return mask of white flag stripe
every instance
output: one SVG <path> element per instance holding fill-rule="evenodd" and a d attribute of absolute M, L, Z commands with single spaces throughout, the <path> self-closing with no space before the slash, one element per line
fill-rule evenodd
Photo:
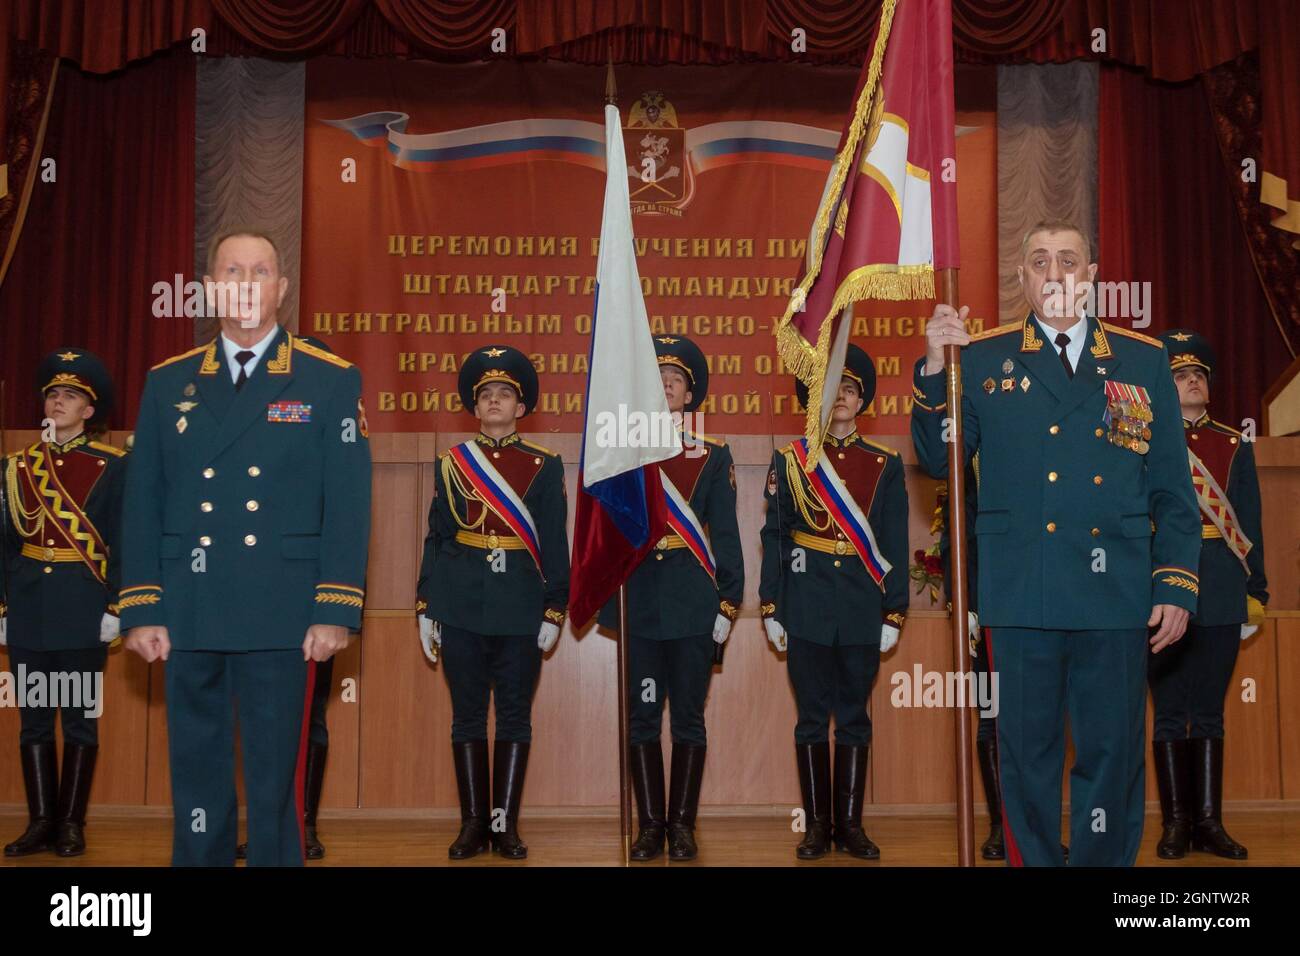
<path fill-rule="evenodd" d="M 605 106 L 607 179 L 596 275 L 598 290 L 594 320 L 584 443 L 583 477 L 585 486 L 673 457 L 681 451 L 680 435 L 673 428 L 668 443 L 629 448 L 627 440 L 597 443 L 601 421 L 626 421 L 629 415 L 647 415 L 650 421 L 661 421 L 669 415 L 639 278 L 635 254 L 621 120 L 616 106 Z M 647 430 L 658 437 L 660 429 Z"/>

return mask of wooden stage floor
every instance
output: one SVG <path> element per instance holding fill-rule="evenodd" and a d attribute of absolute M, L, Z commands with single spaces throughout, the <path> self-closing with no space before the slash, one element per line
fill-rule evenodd
<path fill-rule="evenodd" d="M 459 824 L 448 812 L 389 811 L 331 811 L 320 816 L 320 835 L 328 851 L 325 859 L 310 866 L 615 866 L 621 863 L 617 818 L 607 811 L 537 810 L 526 812 L 519 828 L 531 851 L 523 863 L 506 862 L 490 854 L 453 865 L 445 852 Z M 702 811 L 696 833 L 702 850 L 696 862 L 671 866 L 955 866 L 955 823 L 951 814 L 875 812 L 863 819 L 869 834 L 882 850 L 880 862 L 858 861 L 838 852 L 815 862 L 796 862 L 793 851 L 798 839 L 791 831 L 786 813 L 760 808 Z M 87 830 L 88 850 L 84 856 L 66 861 L 47 853 L 16 860 L 0 858 L 0 867 L 47 866 L 166 866 L 170 860 L 170 812 L 149 808 L 107 808 L 96 812 L 93 806 Z M 1206 853 L 1192 853 L 1181 862 L 1158 861 L 1153 850 L 1160 831 L 1159 813 L 1148 812 L 1139 866 L 1300 866 L 1300 805 L 1268 808 L 1229 809 L 1225 816 L 1230 833 L 1251 850 L 1248 862 L 1225 861 Z M 24 809 L 13 806 L 0 807 L 0 841 L 15 839 L 27 822 Z M 987 832 L 987 818 L 976 816 L 976 832 L 981 843 Z M 640 867 L 669 866 L 665 857 Z M 979 860 L 980 867 L 1005 865 Z"/>

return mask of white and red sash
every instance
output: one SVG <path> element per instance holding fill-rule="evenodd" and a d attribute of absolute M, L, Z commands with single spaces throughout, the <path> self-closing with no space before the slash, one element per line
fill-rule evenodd
<path fill-rule="evenodd" d="M 539 574 L 543 574 L 540 550 L 540 541 L 532 516 L 523 501 L 472 439 L 450 448 L 449 455 L 464 478 L 488 508 L 520 538 L 536 564 Z"/>
<path fill-rule="evenodd" d="M 852 544 L 875 583 L 883 589 L 884 578 L 892 568 L 879 549 L 866 516 L 848 490 L 827 456 L 821 455 L 812 472 L 807 472 L 807 438 L 792 443 L 792 450 L 801 468 L 805 470 L 811 488 L 836 525 Z"/>
<path fill-rule="evenodd" d="M 1241 563 L 1249 577 L 1250 573 L 1246 558 L 1254 544 L 1240 531 L 1240 525 L 1232 505 L 1206 464 L 1188 447 L 1188 454 L 1193 483 L 1200 508 L 1220 533 L 1225 543 Z"/>
<path fill-rule="evenodd" d="M 668 524 L 672 531 L 682 538 L 686 545 L 712 579 L 716 580 L 716 563 L 702 525 L 687 501 L 670 479 L 665 470 L 660 469 L 661 479 L 665 494 L 667 505 Z"/>

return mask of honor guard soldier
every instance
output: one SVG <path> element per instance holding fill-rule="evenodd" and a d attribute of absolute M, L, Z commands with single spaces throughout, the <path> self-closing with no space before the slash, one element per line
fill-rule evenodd
<path fill-rule="evenodd" d="M 915 365 L 912 434 L 920 463 L 933 477 L 946 478 L 950 411 L 945 404 L 944 345 L 966 346 L 961 361 L 965 454 L 979 453 L 980 482 L 975 531 L 979 552 L 979 610 L 991 670 L 999 675 L 998 745 L 1007 859 L 1011 865 L 1062 865 L 1059 827 L 1067 713 L 1077 756 L 1071 772 L 1070 865 L 1133 865 L 1144 822 L 1145 682 L 1148 646 L 1157 653 L 1181 637 L 1198 592 L 1199 525 L 1167 354 L 1158 341 L 1087 316 L 1083 299 L 1096 271 L 1088 241 L 1074 224 L 1051 220 L 1035 225 L 1025 237 L 1019 277 L 1032 312 L 1022 321 L 970 337 L 964 323 L 968 310 L 939 305 L 927 327 L 927 354 Z"/>
<path fill-rule="evenodd" d="M 459 395 L 480 422 L 480 434 L 444 452 L 439 459 L 418 586 L 417 613 L 423 650 L 432 663 L 440 649 L 453 704 L 452 741 L 462 820 L 460 833 L 449 849 L 450 859 L 466 859 L 492 848 L 508 859 L 524 859 L 528 852 L 517 825 L 532 733 L 531 708 L 543 656 L 555 646 L 567 612 L 569 568 L 564 471 L 560 455 L 520 437 L 515 424 L 537 406 L 539 381 L 529 358 L 515 348 L 498 345 L 481 347 L 468 356 L 459 373 Z M 490 694 L 495 699 L 495 750 L 489 791 L 487 724 Z"/>
<path fill-rule="evenodd" d="M 631 769 L 639 816 L 639 833 L 629 855 L 634 861 L 654 860 L 663 850 L 666 833 L 670 860 L 691 860 L 698 854 L 694 833 L 707 742 L 704 711 L 715 655 L 727 640 L 744 595 L 744 568 L 736 516 L 735 468 L 730 451 L 724 442 L 684 428 L 682 453 L 659 465 L 669 502 L 670 531 L 627 580 L 627 599 Z M 708 394 L 708 368 L 704 353 L 685 337 L 661 336 L 654 343 L 669 409 L 675 417 L 698 410 Z M 664 698 L 669 700 L 672 741 L 671 781 L 666 817 L 664 769 L 660 739 Z M 618 629 L 618 600 L 607 604 L 600 616 L 602 626 Z M 646 701 L 645 680 L 653 681 Z"/>
<path fill-rule="evenodd" d="M 371 463 L 359 372 L 351 363 L 299 339 L 275 321 L 287 284 L 274 243 L 263 233 L 242 230 L 221 235 L 210 247 L 205 285 L 212 296 L 216 281 L 240 283 L 239 303 L 221 310 L 221 332 L 213 342 L 159 363 L 147 376 L 128 473 L 123 538 L 123 585 L 119 599 L 128 647 L 149 661 L 164 659 L 174 823 L 173 865 L 233 865 L 237 842 L 234 740 L 236 707 L 248 807 L 248 865 L 301 865 L 304 857 L 302 790 L 297 775 L 313 662 L 329 660 L 361 625 L 369 532 Z"/>
<path fill-rule="evenodd" d="M 1241 641 L 1252 635 L 1263 621 L 1268 595 L 1264 565 L 1260 491 L 1251 442 L 1235 429 L 1210 418 L 1207 413 L 1216 364 L 1213 348 L 1201 335 L 1181 328 L 1159 336 L 1166 346 L 1181 406 L 1188 461 L 1201 516 L 1200 595 L 1186 639 L 1150 662 L 1149 679 L 1155 706 L 1153 747 L 1164 826 L 1156 854 L 1165 860 L 1185 857 L 1188 847 L 1231 859 L 1245 859 L 1248 851 L 1229 836 L 1221 822 L 1224 735 L 1223 708 Z"/>
<path fill-rule="evenodd" d="M 788 651 L 788 668 L 797 703 L 796 751 L 806 830 L 796 852 L 800 859 L 819 859 L 834 846 L 860 859 L 877 859 L 880 852 L 861 826 L 872 724 L 866 708 L 881 656 L 897 643 L 908 607 L 908 504 L 903 465 L 897 452 L 858 435 L 855 418 L 867 409 L 875 394 L 876 374 L 871 358 L 860 347 L 849 345 L 827 436 L 813 471 L 806 472 L 808 440 L 801 439 L 775 452 L 767 480 L 760 594 L 765 631 L 777 651 Z M 835 721 L 834 788 L 828 734 L 832 715 Z M 808 403 L 807 389 L 796 384 L 801 403 Z"/>
<path fill-rule="evenodd" d="M 85 853 L 84 824 L 98 748 L 98 716 L 104 704 L 99 696 L 109 643 L 118 636 L 119 537 L 125 464 L 123 451 L 98 440 L 113 405 L 112 383 L 100 359 L 84 349 L 69 346 L 46 356 L 37 373 L 44 400 L 44 426 L 53 428 L 53 441 L 43 440 L 5 457 L 0 521 L 4 522 L 4 593 L 0 595 L 0 644 L 8 644 L 10 663 L 17 674 L 42 675 L 51 694 L 71 676 L 77 688 L 95 687 L 94 699 L 24 702 L 19 710 L 21 763 L 30 823 L 22 835 L 3 849 L 6 857 L 19 857 L 51 849 L 59 856 L 70 857 Z M 61 781 L 56 758 L 55 721 L 61 711 L 64 751 Z"/>

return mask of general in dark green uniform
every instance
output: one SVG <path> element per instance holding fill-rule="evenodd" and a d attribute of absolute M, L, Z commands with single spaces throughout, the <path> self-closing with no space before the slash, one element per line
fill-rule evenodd
<path fill-rule="evenodd" d="M 946 477 L 950 411 L 945 407 L 944 343 L 970 344 L 961 354 L 965 457 L 978 451 L 981 476 L 975 530 L 979 551 L 979 616 L 988 636 L 989 665 L 999 674 L 998 734 L 1006 850 L 1011 865 L 1059 865 L 1064 862 L 1059 833 L 1067 713 L 1077 756 L 1071 774 L 1069 865 L 1132 865 L 1138 851 L 1144 818 L 1145 688 L 1149 626 L 1160 626 L 1150 643 L 1157 652 L 1181 637 L 1198 593 L 1199 526 L 1168 357 L 1158 340 L 1086 317 L 1069 286 L 1094 277 L 1087 239 L 1070 223 L 1041 222 L 1026 235 L 1021 287 L 1034 310 L 1025 320 L 969 338 L 964 313 L 939 305 L 927 329 L 928 353 L 915 366 L 912 434 L 920 463 L 934 477 Z M 1044 322 L 1039 314 L 1068 316 Z"/>
<path fill-rule="evenodd" d="M 631 767 L 639 817 L 639 833 L 630 853 L 632 860 L 651 860 L 662 852 L 666 833 L 671 860 L 689 860 L 698 855 L 694 833 L 707 742 L 704 711 L 714 660 L 729 636 L 744 594 L 744 568 L 736 516 L 735 466 L 725 442 L 685 428 L 682 452 L 659 466 L 687 506 L 685 537 L 675 531 L 664 536 L 627 581 Z M 705 356 L 691 339 L 660 335 L 654 343 L 670 412 L 678 415 L 696 411 L 708 395 L 708 368 Z M 668 698 L 673 744 L 668 806 L 665 817 L 664 767 L 660 739 L 664 698 Z M 599 619 L 602 626 L 618 629 L 617 600 L 604 607 Z"/>
<path fill-rule="evenodd" d="M 809 476 L 803 468 L 804 439 L 775 451 L 767 481 L 760 594 L 765 630 L 778 652 L 788 650 L 788 666 L 798 711 L 795 740 L 806 832 L 796 854 L 805 860 L 824 856 L 832 844 L 858 858 L 876 859 L 880 853 L 861 825 L 872 725 L 866 706 L 882 654 L 894 647 L 904 623 L 908 604 L 908 504 L 903 465 L 896 451 L 859 436 L 854 422 L 874 398 L 876 375 L 871 358 L 861 349 L 850 344 L 828 435 L 821 449 L 823 470 Z M 829 731 L 832 716 L 836 724 L 833 807 Z M 807 391 L 799 384 L 800 401 L 807 402 Z"/>
<path fill-rule="evenodd" d="M 213 342 L 156 365 L 146 379 L 128 476 L 125 509 L 121 608 L 128 646 L 148 660 L 165 659 L 169 746 L 174 818 L 174 865 L 233 865 L 237 826 L 233 733 L 237 706 L 247 804 L 249 865 L 301 865 L 303 858 L 302 786 L 296 785 L 311 660 L 328 660 L 361 625 L 370 516 L 370 455 L 359 371 L 347 361 L 305 343 L 274 322 L 286 286 L 273 243 L 261 234 L 236 232 L 214 242 L 207 276 L 258 284 L 260 307 L 222 316 L 222 332 Z"/>
<path fill-rule="evenodd" d="M 460 399 L 480 420 L 481 433 L 440 455 L 417 591 L 421 642 L 431 662 L 440 646 L 453 706 L 452 741 L 462 814 L 462 829 L 448 851 L 452 859 L 469 858 L 491 847 L 510 859 L 525 859 L 528 847 L 519 837 L 517 824 L 532 734 L 531 708 L 543 655 L 556 644 L 567 610 L 569 570 L 564 472 L 560 456 L 519 436 L 514 424 L 536 406 L 539 389 L 536 372 L 526 355 L 508 346 L 484 346 L 469 354 L 459 374 Z M 490 696 L 496 701 L 496 744 L 489 792 L 487 725 Z"/>
<path fill-rule="evenodd" d="M 1196 611 L 1183 642 L 1151 660 L 1149 679 L 1155 706 L 1153 746 L 1164 826 L 1156 854 L 1165 859 L 1181 859 L 1190 847 L 1231 859 L 1245 859 L 1248 851 L 1228 835 L 1221 821 L 1224 731 L 1224 702 L 1240 645 L 1262 622 L 1268 595 L 1264 565 L 1260 491 L 1251 443 L 1238 430 L 1210 418 L 1206 412 L 1216 371 L 1214 351 L 1207 340 L 1191 330 L 1179 329 L 1162 334 L 1179 394 L 1193 485 L 1201 512 L 1200 591 Z"/>
<path fill-rule="evenodd" d="M 98 748 L 98 714 L 105 704 L 99 696 L 109 643 L 119 634 L 116 599 L 120 562 L 119 541 L 125 460 L 123 451 L 98 441 L 113 404 L 112 383 L 100 359 L 83 349 L 67 346 L 46 357 L 38 369 L 46 426 L 54 428 L 54 441 L 42 441 L 6 457 L 0 497 L 0 522 L 4 522 L 3 591 L 0 595 L 0 644 L 8 643 L 10 664 L 24 686 L 39 674 L 51 699 L 20 705 L 20 753 L 30 820 L 25 833 L 4 848 L 5 856 L 16 857 L 51 849 L 60 856 L 75 856 L 85 852 L 84 823 Z M 56 752 L 55 720 L 61 713 L 65 751 L 60 785 Z M 58 699 L 55 692 L 75 688 L 77 699 Z"/>

